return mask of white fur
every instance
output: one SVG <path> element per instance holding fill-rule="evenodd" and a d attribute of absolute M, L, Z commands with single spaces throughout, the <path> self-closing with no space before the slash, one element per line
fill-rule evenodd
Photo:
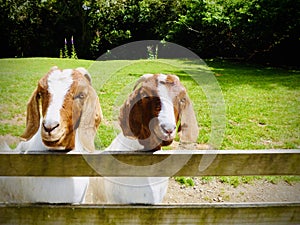
<path fill-rule="evenodd" d="M 106 151 L 123 151 L 121 150 L 128 151 L 134 151 L 143 149 L 143 146 L 135 139 L 125 137 L 122 132 L 112 141 L 112 142 L 109 147 L 106 148 Z"/>
<path fill-rule="evenodd" d="M 171 138 L 173 139 L 175 137 L 176 127 L 176 120 L 174 114 L 174 108 L 172 100 L 169 95 L 169 92 L 166 86 L 161 83 L 159 81 L 166 82 L 167 76 L 161 73 L 158 77 L 159 83 L 158 81 L 158 94 L 160 98 L 161 102 L 161 109 L 158 116 L 158 119 L 160 127 L 165 127 L 165 129 L 169 130 L 173 130 L 172 134 L 169 137 L 165 137 L 166 139 Z M 163 130 L 161 134 L 164 134 Z"/>
<path fill-rule="evenodd" d="M 47 147 L 43 144 L 41 136 L 41 132 L 42 126 L 41 124 L 38 130 L 31 139 L 27 141 L 23 141 L 19 143 L 15 150 L 16 151 L 21 152 L 25 152 L 25 153 L 29 151 L 29 150 L 34 151 L 46 151 L 47 149 Z M 41 118 L 40 125 L 42 121 L 42 119 Z"/>
<path fill-rule="evenodd" d="M 0 202 L 19 203 L 82 203 L 84 200 L 85 193 L 88 185 L 89 179 L 88 177 L 75 177 L 77 178 L 70 177 L 66 178 L 56 177 L 46 178 L 48 177 L 1 177 L 0 182 Z"/>
<path fill-rule="evenodd" d="M 157 204 L 162 202 L 163 198 L 166 193 L 168 185 L 168 177 L 102 177 L 103 181 L 104 193 L 107 203 L 116 204 Z M 138 140 L 134 139 L 130 139 L 124 136 L 121 132 L 113 141 L 109 147 L 104 151 L 134 151 L 143 150 L 143 146 L 139 144 Z"/>
<path fill-rule="evenodd" d="M 84 202 L 84 198 L 89 182 L 89 177 L 66 177 L 68 178 L 59 177 L 0 177 L 0 202 L 21 203 L 40 203 L 44 202 L 51 203 L 80 203 Z M 15 151 L 25 152 L 25 154 L 32 150 L 37 151 L 46 151 L 47 147 L 42 143 L 40 133 L 40 128 L 38 132 L 28 141 L 19 143 Z M 70 154 L 74 154 L 79 153 L 75 150 L 70 152 Z"/>
<path fill-rule="evenodd" d="M 44 119 L 44 123 L 46 127 L 47 127 L 56 122 L 60 123 L 60 110 L 62 107 L 64 100 L 65 96 L 69 90 L 73 82 L 72 75 L 73 70 L 71 69 L 66 69 L 62 71 L 57 69 L 58 70 L 54 70 L 50 75 L 49 73 L 48 82 L 48 90 L 49 92 L 52 96 L 52 100 L 49 105 Z"/>

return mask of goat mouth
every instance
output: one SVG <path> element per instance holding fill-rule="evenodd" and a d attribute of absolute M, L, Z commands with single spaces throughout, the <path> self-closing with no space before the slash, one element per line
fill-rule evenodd
<path fill-rule="evenodd" d="M 43 143 L 47 146 L 51 147 L 57 145 L 60 141 L 60 139 L 56 140 L 47 140 L 43 139 Z"/>
<path fill-rule="evenodd" d="M 161 130 L 157 131 L 154 130 L 154 132 L 157 137 L 158 138 L 163 141 L 167 141 L 168 142 L 173 141 L 175 135 L 172 133 L 171 134 L 167 134 Z"/>
<path fill-rule="evenodd" d="M 159 138 L 163 141 L 168 141 L 168 142 L 173 140 L 174 138 L 171 136 L 167 135 Z"/>
<path fill-rule="evenodd" d="M 62 135 L 58 137 L 50 137 L 52 136 L 42 137 L 42 139 L 43 143 L 48 147 L 56 147 L 60 148 L 61 139 L 62 141 L 64 137 L 64 135 Z"/>
<path fill-rule="evenodd" d="M 63 138 L 64 134 L 60 134 L 62 135 L 42 135 L 42 137 L 43 141 L 52 142 L 57 142 Z"/>
<path fill-rule="evenodd" d="M 55 130 L 51 132 L 47 132 L 43 130 L 42 130 L 41 134 L 42 138 L 43 141 L 50 142 L 57 142 L 62 139 L 65 135 L 66 133 L 65 129 L 58 129 L 56 130 Z"/>
<path fill-rule="evenodd" d="M 49 148 L 60 148 L 56 146 L 58 145 L 57 144 L 58 140 L 57 142 L 53 142 L 43 141 L 44 144 Z"/>

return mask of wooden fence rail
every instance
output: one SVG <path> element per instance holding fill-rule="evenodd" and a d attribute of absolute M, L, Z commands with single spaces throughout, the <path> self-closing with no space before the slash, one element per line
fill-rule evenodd
<path fill-rule="evenodd" d="M 137 176 L 214 176 L 265 175 L 300 175 L 300 149 L 293 150 L 226 150 L 194 151 L 190 150 L 160 151 L 153 153 L 126 153 L 115 152 L 96 154 L 77 154 L 31 152 L 26 154 L 7 152 L 0 153 L 0 176 Z M 223 203 L 201 204 L 121 205 L 94 205 L 84 204 L 80 205 L 60 204 L 20 204 L 0 203 L 0 224 L 126 224 L 286 224 L 300 224 L 300 202 L 274 202 L 272 203 Z"/>
<path fill-rule="evenodd" d="M 300 175 L 300 150 L 222 150 L 218 151 L 214 150 L 207 151 L 177 150 L 175 151 L 159 151 L 155 153 L 142 153 L 106 152 L 102 154 L 68 154 L 56 152 L 47 152 L 43 153 L 39 152 L 33 152 L 25 154 L 15 153 L 0 153 L 0 176 L 205 176 L 210 176 L 271 175 Z"/>

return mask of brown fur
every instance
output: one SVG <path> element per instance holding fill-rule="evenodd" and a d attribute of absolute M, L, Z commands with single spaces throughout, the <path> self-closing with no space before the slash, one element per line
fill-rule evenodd
<path fill-rule="evenodd" d="M 46 75 L 39 80 L 37 88 L 36 88 L 32 94 L 28 103 L 27 104 L 26 128 L 24 132 L 21 136 L 23 138 L 27 141 L 28 140 L 32 138 L 34 134 L 38 131 L 40 124 L 40 104 L 42 104 L 42 115 L 46 115 L 46 110 L 49 104 L 50 98 L 50 96 L 47 90 L 48 88 L 47 80 L 49 75 L 53 70 L 52 68 Z"/>
<path fill-rule="evenodd" d="M 155 121 L 161 109 L 161 103 L 157 91 L 158 82 L 157 75 L 150 76 L 149 75 L 140 77 L 135 86 L 136 89 L 133 92 L 125 102 L 121 108 L 119 117 L 120 125 L 125 136 L 138 139 L 141 144 L 145 146 L 145 150 L 158 150 L 163 146 L 170 145 L 173 141 L 166 141 L 158 140 L 158 137 L 152 135 L 149 126 L 150 120 L 154 121 L 154 126 L 158 126 L 158 122 Z M 176 119 L 176 124 L 180 119 L 181 123 L 180 125 L 182 134 L 181 140 L 185 142 L 196 142 L 198 135 L 198 129 L 195 114 L 190 100 L 185 89 L 175 75 L 168 75 L 166 81 L 161 84 L 166 85 L 169 90 L 169 94 L 173 100 L 174 110 L 174 115 Z M 151 143 L 160 143 L 155 148 L 148 149 L 148 146 L 151 146 Z M 142 85 L 138 88 L 136 87 L 140 84 Z"/>

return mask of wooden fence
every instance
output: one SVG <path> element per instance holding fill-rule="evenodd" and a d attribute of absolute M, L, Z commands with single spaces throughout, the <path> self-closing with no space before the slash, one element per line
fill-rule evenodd
<path fill-rule="evenodd" d="M 267 175 L 300 175 L 300 149 L 295 150 L 230 150 L 190 151 L 186 150 L 166 151 L 161 151 L 154 153 L 133 153 L 115 152 L 100 154 L 82 154 L 73 155 L 56 152 L 34 153 L 35 152 L 25 154 L 0 152 L 0 176 L 126 176 L 214 176 Z M 0 203 L 0 224 L 123 224 L 229 224 L 300 224 L 300 202 L 273 202 L 271 203 L 222 203 L 200 204 L 170 204 L 148 205 L 99 205 L 83 204 L 79 205 L 73 204 L 20 204 Z"/>

